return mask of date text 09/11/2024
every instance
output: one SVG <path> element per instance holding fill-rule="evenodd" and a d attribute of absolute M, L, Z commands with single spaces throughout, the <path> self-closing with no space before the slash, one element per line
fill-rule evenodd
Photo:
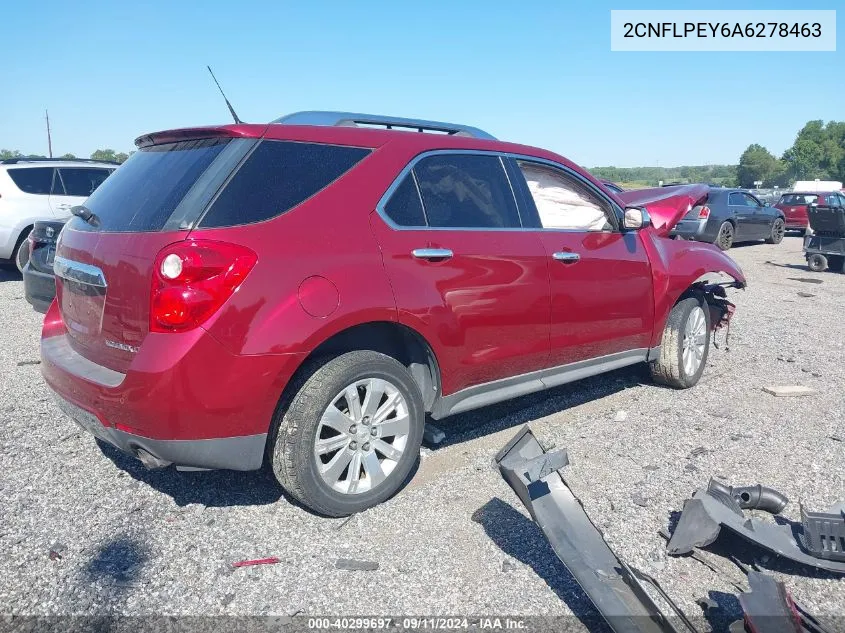
<path fill-rule="evenodd" d="M 518 618 L 502 617 L 483 617 L 479 618 L 453 617 L 410 617 L 406 616 L 399 618 L 375 617 L 370 618 L 362 617 L 318 617 L 308 618 L 308 629 L 315 630 L 338 630 L 347 629 L 352 630 L 363 629 L 372 630 L 398 628 L 409 630 L 465 630 L 469 629 L 496 630 L 521 630 L 526 628 L 526 623 Z"/>
<path fill-rule="evenodd" d="M 786 38 L 791 37 L 818 38 L 822 37 L 822 25 L 818 23 L 793 23 L 763 22 L 742 24 L 736 23 L 686 22 L 682 23 L 674 22 L 626 22 L 623 26 L 625 38 L 735 38 Z"/>

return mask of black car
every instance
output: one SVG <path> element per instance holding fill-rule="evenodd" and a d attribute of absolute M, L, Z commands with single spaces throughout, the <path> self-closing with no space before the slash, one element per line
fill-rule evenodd
<path fill-rule="evenodd" d="M 727 250 L 735 243 L 762 240 L 775 245 L 782 241 L 785 231 L 784 215 L 781 210 L 764 203 L 745 190 L 726 188 L 710 188 L 707 199 L 690 210 L 672 232 L 672 236 L 714 243 L 723 250 Z"/>
<path fill-rule="evenodd" d="M 37 221 L 34 225 L 28 239 L 29 243 L 29 259 L 23 270 L 23 277 L 26 299 L 37 312 L 46 313 L 55 296 L 56 291 L 53 270 L 53 266 L 57 240 L 60 232 L 65 225 L 65 221 Z"/>

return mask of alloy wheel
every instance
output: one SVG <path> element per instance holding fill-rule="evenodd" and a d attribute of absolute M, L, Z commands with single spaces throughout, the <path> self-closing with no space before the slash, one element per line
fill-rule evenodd
<path fill-rule="evenodd" d="M 774 243 L 780 243 L 785 235 L 785 227 L 784 223 L 780 220 L 776 220 L 773 226 L 772 233 L 772 239 Z"/>
<path fill-rule="evenodd" d="M 687 319 L 684 331 L 682 353 L 684 371 L 688 377 L 695 375 L 701 365 L 707 340 L 706 323 L 706 319 L 703 310 L 700 306 L 696 306 L 690 313 Z"/>
<path fill-rule="evenodd" d="M 322 415 L 315 435 L 314 456 L 318 472 L 324 483 L 336 491 L 346 494 L 358 494 L 371 491 L 382 483 L 396 467 L 404 454 L 410 431 L 410 419 L 408 403 L 397 387 L 388 380 L 369 378 L 354 382 L 337 394 Z"/>
<path fill-rule="evenodd" d="M 717 240 L 718 244 L 722 250 L 727 250 L 732 246 L 734 235 L 733 225 L 729 222 L 724 222 L 720 228 Z"/>

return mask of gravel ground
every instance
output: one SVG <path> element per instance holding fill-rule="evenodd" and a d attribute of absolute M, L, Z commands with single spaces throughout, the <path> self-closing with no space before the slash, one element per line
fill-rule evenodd
<path fill-rule="evenodd" d="M 591 606 L 491 463 L 492 456 L 526 422 L 543 442 L 569 449 L 568 482 L 621 558 L 654 577 L 690 616 L 702 616 L 694 599 L 709 595 L 721 605 L 711 619 L 717 630 L 740 612 L 731 581 L 743 582 L 743 574 L 724 557 L 707 550 L 701 554 L 718 572 L 691 558 L 667 558 L 659 531 L 693 490 L 715 475 L 732 484 L 764 483 L 785 492 L 792 501 L 784 514 L 798 519 L 798 501 L 820 511 L 845 497 L 845 372 L 842 367 L 845 336 L 845 274 L 808 272 L 801 255 L 801 239 L 790 237 L 780 246 L 742 246 L 730 251 L 751 280 L 748 291 L 732 293 L 737 309 L 728 351 L 711 349 L 710 363 L 699 387 L 680 392 L 651 385 L 644 367 L 620 371 L 440 422 L 448 438 L 440 447 L 426 449 L 410 487 L 385 504 L 346 521 L 319 518 L 288 501 L 267 474 L 146 471 L 135 460 L 104 450 L 57 411 L 39 375 L 38 356 L 40 318 L 24 300 L 21 278 L 0 272 L 0 406 L 5 424 L 0 439 L 0 552 L 0 614 L 309 614 L 395 614 L 544 615 L 589 614 Z M 845 616 L 845 581 L 791 566 L 724 535 L 715 545 L 782 577 L 796 597 L 818 614 Z M 818 393 L 804 398 L 776 398 L 761 391 L 765 385 L 809 385 Z M 378 562 L 377 571 L 345 571 L 334 567 L 339 557 Z M 278 556 L 279 564 L 233 569 L 232 561 Z M 613 421 L 621 410 L 628 414 L 624 422 Z"/>

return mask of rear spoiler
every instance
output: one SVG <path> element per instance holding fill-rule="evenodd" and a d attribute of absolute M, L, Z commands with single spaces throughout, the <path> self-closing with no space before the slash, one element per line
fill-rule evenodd
<path fill-rule="evenodd" d="M 667 235 L 682 218 L 698 203 L 705 199 L 709 192 L 709 186 L 701 184 L 695 185 L 685 185 L 626 191 L 620 193 L 616 196 L 628 206 L 645 206 L 650 216 L 654 229 L 662 236 Z"/>
<path fill-rule="evenodd" d="M 242 137 L 253 138 L 259 138 L 263 136 L 267 128 L 267 124 L 240 124 L 236 125 L 214 126 L 185 128 L 156 132 L 140 136 L 134 140 L 136 147 L 141 148 L 159 144 L 177 142 L 187 140 L 219 138 L 229 137 L 234 138 Z"/>

